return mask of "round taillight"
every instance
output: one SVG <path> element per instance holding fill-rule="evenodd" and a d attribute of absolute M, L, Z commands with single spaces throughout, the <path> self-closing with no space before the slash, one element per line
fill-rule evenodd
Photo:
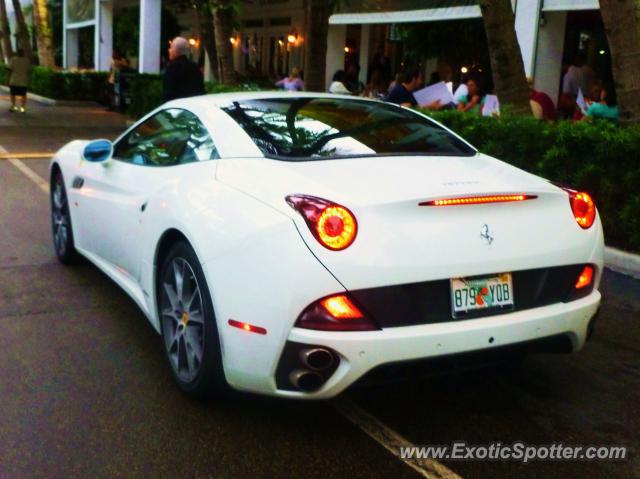
<path fill-rule="evenodd" d="M 346 248 L 352 243 L 356 235 L 356 222 L 354 217 L 346 208 L 339 206 L 332 206 L 325 209 L 318 220 L 316 227 L 318 237 L 323 244 L 330 249 L 339 250 Z"/>
<path fill-rule="evenodd" d="M 586 229 L 592 226 L 595 220 L 596 212 L 595 204 L 590 195 L 584 192 L 576 192 L 570 196 L 572 210 L 576 221 L 581 228 Z"/>
<path fill-rule="evenodd" d="M 350 246 L 356 238 L 357 232 L 357 220 L 351 211 L 345 207 L 325 199 L 303 194 L 294 194 L 286 196 L 285 201 L 303 217 L 313 235 L 322 246 L 335 251 L 342 250 Z"/>

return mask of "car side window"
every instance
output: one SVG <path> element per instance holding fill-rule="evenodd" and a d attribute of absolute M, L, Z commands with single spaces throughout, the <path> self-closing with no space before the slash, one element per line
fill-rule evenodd
<path fill-rule="evenodd" d="M 114 150 L 114 159 L 139 165 L 154 166 L 172 166 L 194 162 L 210 160 L 220 158 L 210 135 L 200 120 L 193 114 L 185 110 L 175 108 L 161 111 L 140 124 L 117 143 Z"/>

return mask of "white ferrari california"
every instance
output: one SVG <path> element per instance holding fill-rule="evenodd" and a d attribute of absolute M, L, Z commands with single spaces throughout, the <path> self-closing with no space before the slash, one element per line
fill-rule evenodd
<path fill-rule="evenodd" d="M 378 381 L 472 365 L 525 352 L 549 351 L 570 352 L 582 348 L 592 330 L 601 297 L 598 287 L 603 267 L 603 230 L 593 201 L 587 193 L 561 187 L 483 154 L 448 129 L 416 111 L 381 102 L 334 95 L 257 92 L 214 95 L 172 101 L 151 112 L 115 140 L 73 141 L 57 152 L 50 165 L 52 233 L 56 254 L 66 264 L 83 255 L 108 275 L 132 297 L 161 336 L 168 363 L 179 388 L 197 397 L 209 397 L 231 389 L 298 398 L 330 398 L 356 382 Z"/>

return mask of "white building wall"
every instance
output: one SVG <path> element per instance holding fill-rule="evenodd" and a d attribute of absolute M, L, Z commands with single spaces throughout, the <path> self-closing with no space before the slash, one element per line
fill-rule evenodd
<path fill-rule="evenodd" d="M 94 66 L 97 71 L 109 71 L 111 62 L 113 45 L 113 2 L 108 0 L 97 0 L 96 5 L 96 11 L 98 15 L 97 21 L 101 28 L 95 30 L 95 43 L 96 47 L 94 53 Z"/>
<path fill-rule="evenodd" d="M 139 69 L 140 73 L 158 73 L 160 69 L 160 56 L 161 0 L 141 0 L 140 5 L 140 24 L 139 47 Z"/>
<path fill-rule="evenodd" d="M 515 18 L 515 29 L 523 60 L 526 76 L 534 76 L 537 40 L 540 13 L 542 6 L 542 0 L 527 0 L 525 1 L 518 1 L 516 5 Z"/>
<path fill-rule="evenodd" d="M 567 12 L 565 11 L 544 12 L 544 23 L 540 27 L 538 35 L 537 54 L 536 59 L 534 83 L 535 89 L 542 91 L 548 95 L 556 104 L 559 92 L 563 54 Z"/>
<path fill-rule="evenodd" d="M 333 76 L 336 71 L 344 68 L 344 50 L 346 39 L 347 25 L 329 25 L 327 43 L 327 49 L 325 83 L 327 89 L 330 84 Z"/>

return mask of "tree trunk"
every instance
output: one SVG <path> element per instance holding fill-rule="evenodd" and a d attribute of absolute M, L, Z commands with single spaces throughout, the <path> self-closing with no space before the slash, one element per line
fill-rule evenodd
<path fill-rule="evenodd" d="M 0 42 L 2 45 L 2 49 L 5 61 L 9 62 L 9 60 L 13 55 L 13 51 L 10 39 L 11 34 L 8 19 L 6 7 L 5 0 L 0 0 Z"/>
<path fill-rule="evenodd" d="M 225 84 L 233 84 L 236 79 L 233 63 L 233 48 L 230 41 L 233 31 L 233 13 L 231 9 L 218 7 L 213 14 L 214 18 L 215 45 L 218 71 L 218 82 Z"/>
<path fill-rule="evenodd" d="M 479 0 L 489 49 L 495 92 L 502 105 L 509 105 L 515 114 L 532 115 L 529 99 L 530 93 L 526 78 L 523 62 L 515 30 L 515 19 L 510 0 Z"/>
<path fill-rule="evenodd" d="M 304 78 L 306 91 L 325 91 L 326 87 L 325 82 L 328 27 L 328 21 L 332 11 L 332 7 L 330 2 L 326 0 L 306 0 L 306 12 L 307 37 L 304 41 L 305 45 Z"/>
<path fill-rule="evenodd" d="M 637 73 L 640 69 L 640 2 L 632 0 L 600 0 L 600 8 L 611 52 L 613 73 L 620 115 L 620 122 L 626 124 L 640 124 L 640 77 Z"/>
<path fill-rule="evenodd" d="M 55 64 L 54 53 L 52 43 L 52 30 L 50 24 L 50 20 L 47 7 L 46 0 L 33 0 L 34 27 L 35 29 L 39 65 L 49 68 L 54 68 Z"/>
<path fill-rule="evenodd" d="M 213 14 L 211 8 L 211 3 L 207 0 L 200 0 L 196 2 L 196 9 L 202 42 L 205 51 L 209 59 L 211 72 L 215 76 L 217 76 L 218 64 L 217 60 L 216 45 Z"/>
<path fill-rule="evenodd" d="M 25 21 L 20 0 L 12 0 L 16 23 L 16 36 L 18 45 L 22 48 L 24 56 L 33 61 L 33 51 L 31 45 L 29 32 Z"/>

